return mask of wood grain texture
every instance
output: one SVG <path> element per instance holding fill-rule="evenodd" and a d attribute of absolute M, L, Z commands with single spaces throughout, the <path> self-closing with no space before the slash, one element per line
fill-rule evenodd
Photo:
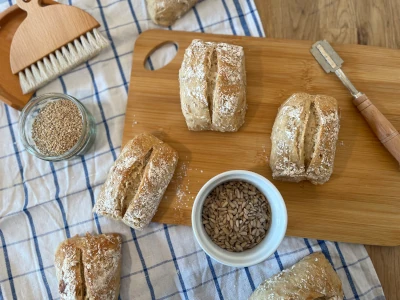
<path fill-rule="evenodd" d="M 355 105 L 369 125 L 372 130 L 381 142 L 397 161 L 400 163 L 400 138 L 399 133 L 396 129 L 390 122 L 376 107 L 365 94 L 353 99 L 353 104 Z"/>
<path fill-rule="evenodd" d="M 400 45 L 400 2 L 395 0 L 298 0 L 255 0 L 256 5 L 267 37 L 278 38 L 306 39 L 316 40 L 324 38 L 331 42 L 341 44 L 361 44 L 398 49 Z M 400 299 L 400 252 L 400 247 L 388 247 L 366 246 L 381 282 L 387 299 L 392 300 Z M 299 32 L 296 20 L 289 18 L 282 18 L 282 11 L 288 11 L 288 7 L 297 16 L 301 15 L 306 24 L 303 28 L 304 32 Z M 302 6 L 303 10 L 295 9 Z"/>
<path fill-rule="evenodd" d="M 400 245 L 400 208 L 398 203 L 400 171 L 398 163 L 380 143 L 352 103 L 352 99 L 347 90 L 334 75 L 327 75 L 309 52 L 312 42 L 211 35 L 153 30 L 143 33 L 135 43 L 131 80 L 125 122 L 123 145 L 139 132 L 151 132 L 179 151 L 180 162 L 173 180 L 153 220 L 159 222 L 190 225 L 191 207 L 195 196 L 203 184 L 212 177 L 224 171 L 236 169 L 244 169 L 254 171 L 272 180 L 271 172 L 266 160 L 270 152 L 270 134 L 279 105 L 295 92 L 302 91 L 313 94 L 327 94 L 336 98 L 341 109 L 341 126 L 333 176 L 329 182 L 321 186 L 315 186 L 307 182 L 296 184 L 273 181 L 285 199 L 289 214 L 288 235 L 378 245 Z M 189 132 L 180 108 L 178 73 L 185 49 L 195 37 L 210 41 L 222 41 L 243 46 L 246 58 L 248 108 L 245 125 L 237 133 Z M 353 45 L 341 45 L 334 48 L 347 63 L 345 70 L 359 89 L 369 94 L 377 106 L 396 127 L 400 127 L 400 108 L 397 103 L 400 90 L 397 80 L 400 76 L 400 69 L 395 66 L 400 63 L 400 53 L 394 50 Z M 144 68 L 144 60 L 153 49 L 168 41 L 173 41 L 179 45 L 177 56 L 165 67 L 156 71 L 149 71 Z M 374 69 L 373 73 L 366 70 Z"/>
<path fill-rule="evenodd" d="M 10 64 L 13 75 L 31 65 L 46 56 L 84 34 L 101 25 L 91 15 L 76 7 L 62 4 L 57 5 L 43 6 L 40 5 L 40 0 L 32 0 L 27 3 L 22 0 L 17 0 L 18 6 L 27 12 L 27 16 L 18 28 L 14 35 L 11 46 L 10 55 Z"/>
<path fill-rule="evenodd" d="M 16 109 L 21 110 L 29 100 L 33 93 L 30 93 L 23 95 L 20 85 L 18 75 L 12 74 L 10 64 L 10 52 L 11 44 L 14 34 L 27 15 L 25 11 L 21 10 L 17 5 L 13 5 L 6 10 L 0 13 L 0 87 L 0 100 L 12 107 Z M 51 0 L 43 0 L 42 5 L 58 4 Z"/>

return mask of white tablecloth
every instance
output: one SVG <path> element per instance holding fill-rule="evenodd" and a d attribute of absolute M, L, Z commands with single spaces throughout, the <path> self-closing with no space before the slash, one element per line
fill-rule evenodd
<path fill-rule="evenodd" d="M 78 6 L 93 15 L 102 25 L 100 31 L 112 42 L 112 46 L 95 58 L 41 89 L 38 93 L 53 92 L 67 93 L 81 100 L 93 114 L 97 122 L 98 135 L 93 149 L 83 157 L 66 162 L 51 163 L 39 160 L 26 152 L 20 143 L 17 123 L 19 112 L 2 104 L 0 106 L 0 277 L 0 299 L 55 299 L 59 298 L 54 266 L 54 253 L 57 246 L 64 239 L 87 232 L 96 233 L 117 232 L 123 235 L 123 255 L 120 299 L 245 299 L 266 278 L 293 264 L 302 257 L 314 251 L 322 251 L 333 265 L 342 280 L 346 299 L 384 299 L 383 291 L 369 257 L 364 246 L 287 237 L 274 255 L 264 262 L 248 268 L 234 268 L 225 266 L 208 257 L 198 246 L 189 227 L 164 225 L 154 223 L 143 232 L 137 232 L 122 224 L 99 216 L 93 216 L 91 210 L 107 172 L 120 151 L 125 109 L 130 75 L 133 45 L 138 35 L 147 29 L 158 27 L 149 20 L 144 0 L 63 0 L 64 3 Z M 208 0 L 201 2 L 170 29 L 203 32 L 244 35 L 263 36 L 263 29 L 253 0 Z M 171 47 L 166 53 L 152 58 L 151 67 L 157 68 L 174 51 Z M 0 0 L 0 11 L 5 10 L 12 2 Z"/>

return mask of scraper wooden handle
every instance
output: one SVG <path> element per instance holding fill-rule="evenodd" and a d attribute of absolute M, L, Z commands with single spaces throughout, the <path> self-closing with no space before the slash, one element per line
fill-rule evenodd
<path fill-rule="evenodd" d="M 371 128 L 375 134 L 386 148 L 400 164 L 400 137 L 399 133 L 395 128 L 389 121 L 376 107 L 368 98 L 364 93 L 361 96 L 354 98 L 353 103 L 358 109 L 366 120 Z"/>

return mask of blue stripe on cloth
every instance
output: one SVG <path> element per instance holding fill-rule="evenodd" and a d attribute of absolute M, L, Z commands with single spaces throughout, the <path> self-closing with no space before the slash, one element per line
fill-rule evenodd
<path fill-rule="evenodd" d="M 109 87 L 97 92 L 98 96 L 99 95 L 104 92 L 109 91 L 113 89 L 117 88 L 128 85 L 126 84 L 120 84 L 118 85 L 117 85 Z M 95 96 L 96 92 L 95 94 L 92 94 L 84 97 L 80 99 L 82 101 L 92 97 Z"/>
<path fill-rule="evenodd" d="M 113 150 L 117 150 L 122 147 L 120 146 L 110 149 L 106 151 L 95 154 L 85 159 L 87 161 L 95 158 L 109 153 Z M 34 177 L 26 180 L 24 182 L 25 183 L 41 178 L 48 175 L 52 174 L 52 172 L 47 172 L 49 173 L 44 173 L 39 176 Z M 71 163 L 66 166 L 62 167 L 58 169 L 54 169 L 57 171 L 55 172 L 60 171 L 64 169 L 67 169 L 71 167 L 81 163 L 81 161 L 78 162 L 80 163 Z M 23 184 L 23 182 L 22 182 L 21 182 L 5 188 L 1 189 L 0 190 L 1 191 L 15 187 Z M 3 216 L 0 216 L 0 220 L 3 218 L 19 213 L 19 210 L 18 212 L 14 212 Z M 40 203 L 40 204 L 29 207 L 32 208 L 40 205 L 44 203 Z M 77 192 L 73 192 L 73 193 L 65 195 L 67 196 L 73 194 Z M 54 201 L 54 199 L 49 201 L 48 202 Z"/>
<path fill-rule="evenodd" d="M 83 221 L 81 221 L 71 225 L 70 223 L 69 228 L 72 228 L 86 223 L 94 221 L 94 218 L 91 218 L 91 219 Z M 40 237 L 46 236 L 53 233 L 61 231 L 65 229 L 66 228 L 60 228 L 56 229 L 36 236 L 39 238 Z M 25 239 L 13 242 L 8 244 L 8 247 L 11 247 L 10 246 L 25 242 L 32 240 L 34 238 L 29 238 Z M 103 218 L 101 215 L 99 218 Z M 86 189 L 85 190 L 86 192 Z"/>
<path fill-rule="evenodd" d="M 238 0 L 233 0 L 236 10 L 238 14 L 239 18 L 240 21 L 243 29 L 246 36 L 251 36 L 251 34 L 246 21 L 244 17 L 243 16 L 243 12 L 240 4 Z"/>
<path fill-rule="evenodd" d="M 239 2 L 236 0 L 234 0 L 234 2 L 236 9 L 238 15 L 243 29 L 246 36 L 250 36 L 251 34 L 248 27 L 247 23 L 244 17 L 243 16 L 243 12 Z M 247 277 L 252 290 L 253 292 L 255 289 L 255 287 L 254 282 L 248 268 L 246 266 L 245 270 L 246 274 Z M 279 255 L 278 257 L 279 261 L 277 262 L 280 262 Z"/>
<path fill-rule="evenodd" d="M 314 252 L 310 243 L 308 239 L 306 238 L 304 238 L 304 241 L 310 253 L 310 254 Z"/>
<path fill-rule="evenodd" d="M 247 0 L 247 3 L 250 10 L 255 24 L 260 38 L 261 37 L 263 36 L 260 24 L 259 24 L 256 14 L 254 13 L 254 9 L 253 9 L 251 0 Z"/>
<path fill-rule="evenodd" d="M 40 251 L 40 249 L 38 241 L 36 234 L 36 230 L 34 224 L 33 219 L 29 211 L 30 210 L 28 210 L 24 208 L 24 211 L 27 216 L 28 219 L 30 224 L 33 237 L 33 239 L 37 256 L 40 269 L 39 269 L 45 286 L 47 294 L 49 299 L 52 299 L 52 297 L 50 289 L 44 270 L 43 263 Z"/>
<path fill-rule="evenodd" d="M 7 272 L 8 278 L 5 280 L 9 281 L 13 299 L 17 299 L 16 294 L 13 277 L 10 263 L 8 255 L 7 246 L 2 230 L 0 228 L 0 238 L 2 245 L 4 255 L 6 270 L 7 268 Z M 1 286 L 0 289 L 1 291 Z"/>
<path fill-rule="evenodd" d="M 64 81 L 62 77 L 63 76 L 59 76 L 58 78 L 60 81 L 62 88 L 64 94 L 66 94 L 66 86 Z"/>
<path fill-rule="evenodd" d="M 216 278 L 216 276 L 214 268 L 211 260 L 207 254 L 206 255 L 207 259 L 210 270 L 214 279 L 215 285 L 216 288 L 220 299 L 222 300 L 223 298 L 220 286 L 219 285 L 218 281 Z M 204 30 L 200 19 L 197 12 L 196 8 L 194 6 L 194 12 L 196 16 L 197 21 L 202 32 L 204 32 Z M 171 30 L 171 27 L 168 28 Z"/>
<path fill-rule="evenodd" d="M 81 160 L 83 167 L 85 176 L 86 186 L 89 191 L 90 196 L 91 200 L 92 208 L 95 204 L 95 202 L 93 190 L 91 185 L 89 176 L 86 162 L 84 156 L 81 156 Z M 101 234 L 102 232 L 101 227 L 99 222 L 98 217 L 96 213 L 94 213 L 94 217 L 98 233 Z"/>
<path fill-rule="evenodd" d="M 255 289 L 254 281 L 253 280 L 248 267 L 245 267 L 244 269 L 245 271 L 250 284 L 252 291 L 256 290 Z"/>
<path fill-rule="evenodd" d="M 323 253 L 328 260 L 334 269 L 334 265 L 330 254 L 327 246 L 325 242 L 326 241 L 321 240 L 317 240 L 318 243 Z"/>
<path fill-rule="evenodd" d="M 353 279 L 347 266 L 347 264 L 343 255 L 340 248 L 339 244 L 337 242 L 333 243 L 335 244 L 337 250 L 341 261 L 346 274 L 348 280 L 355 299 L 359 299 L 358 293 L 353 281 Z"/>
<path fill-rule="evenodd" d="M 135 239 L 138 239 L 145 237 L 154 233 L 160 232 L 164 230 L 164 228 L 159 228 L 155 230 L 154 231 L 148 232 L 139 236 L 136 236 Z M 125 243 L 133 241 L 134 240 L 133 238 L 131 239 L 126 239 L 128 240 L 121 242 L 124 243 Z M 179 225 L 169 225 L 169 228 L 171 228 Z"/>
<path fill-rule="evenodd" d="M 113 5 L 122 2 L 120 1 L 125 1 L 123 0 L 117 0 L 117 1 L 107 4 L 103 6 L 95 7 L 92 9 L 96 9 L 107 8 Z M 130 1 L 128 0 L 124 0 L 127 1 L 129 3 Z"/>
<path fill-rule="evenodd" d="M 93 207 L 95 202 L 93 190 L 90 182 L 90 178 L 88 173 L 87 166 L 84 156 L 83 155 L 79 158 L 81 158 L 82 165 L 84 170 L 86 186 L 90 196 L 91 200 L 92 207 Z M 94 214 L 94 218 L 96 225 L 98 233 L 101 234 L 102 232 L 100 224 L 98 218 L 97 214 Z M 67 91 L 66 86 L 61 76 L 60 77 L 60 81 L 62 85 L 64 94 L 67 94 Z M 92 78 L 93 84 L 95 87 L 95 91 L 97 87 L 93 77 Z M 67 227 L 69 225 L 63 224 Z M 68 233 L 69 235 L 69 231 L 68 229 Z"/>
<path fill-rule="evenodd" d="M 133 18 L 139 34 L 143 33 L 142 32 L 142 30 L 140 24 L 138 20 L 131 1 L 128 1 L 128 4 Z"/>
<path fill-rule="evenodd" d="M 24 196 L 25 197 L 24 202 L 23 211 L 27 217 L 30 225 L 31 231 L 34 241 L 35 249 L 44 285 L 49 299 L 52 299 L 50 288 L 45 274 L 43 270 L 43 264 L 41 256 L 40 249 L 36 235 L 36 231 L 32 217 L 27 209 L 28 201 L 28 193 L 26 184 L 24 182 L 24 177 L 22 164 L 20 156 L 18 153 L 15 154 L 18 165 L 21 178 L 22 182 L 23 182 Z M 10 125 L 10 132 L 12 139 L 14 151 L 17 152 L 17 149 L 15 136 L 13 128 Z M 5 105 L 5 109 L 8 123 L 11 123 L 11 118 L 9 110 L 9 106 Z"/>
<path fill-rule="evenodd" d="M 379 284 L 380 285 L 376 285 L 372 287 L 365 292 L 359 295 L 358 297 L 363 297 L 365 296 L 372 291 L 378 288 L 382 288 L 383 287 Z M 347 298 L 347 300 L 359 299 L 360 298 L 352 297 L 351 298 Z M 382 296 L 377 296 L 379 297 L 372 299 L 374 300 L 378 298 L 379 299 L 385 299 L 384 297 L 382 298 Z"/>
<path fill-rule="evenodd" d="M 196 8 L 197 7 L 193 7 L 193 11 L 197 20 L 197 21 L 199 25 L 200 30 L 203 34 L 205 32 L 201 21 L 200 17 Z"/>
<path fill-rule="evenodd" d="M 108 125 L 106 121 L 105 122 L 106 119 L 104 111 L 101 103 L 97 85 L 96 82 L 93 72 L 93 71 L 89 64 L 86 61 L 86 65 L 91 77 L 94 89 L 95 89 L 95 95 L 94 93 L 99 108 L 102 120 L 104 121 L 104 125 L 108 142 L 113 158 L 114 162 L 116 159 L 116 154 L 114 150 L 111 149 L 114 149 L 112 142 Z"/>
<path fill-rule="evenodd" d="M 1 126 L 0 125 L 0 129 L 7 128 L 10 126 L 12 126 L 18 124 L 18 121 L 14 122 L 12 122 L 12 123 Z"/>
<path fill-rule="evenodd" d="M 158 267 L 162 265 L 173 261 L 173 259 L 168 259 L 170 260 L 163 261 L 152 266 L 147 268 L 147 270 L 150 270 L 154 268 Z M 177 257 L 176 260 L 178 260 L 189 257 L 195 254 L 197 254 L 203 251 L 204 250 L 197 250 L 197 251 L 190 253 L 180 257 Z M 139 274 L 145 272 L 142 270 L 138 270 L 140 271 L 135 271 L 137 272 L 126 274 L 128 275 L 121 276 L 121 279 L 123 279 Z M 138 239 L 140 238 L 139 236 Z"/>
<path fill-rule="evenodd" d="M 2 287 L 0 284 L 0 300 L 4 300 L 3 294 L 2 291 Z M 14 299 L 16 299 L 15 297 Z"/>
<path fill-rule="evenodd" d="M 164 229 L 167 241 L 171 254 L 174 264 L 176 271 L 177 269 L 178 276 L 184 295 L 185 299 L 187 300 L 189 299 L 187 294 L 185 285 L 180 271 L 179 265 L 176 258 L 175 253 L 171 240 L 169 233 L 168 227 L 165 223 L 164 225 Z"/>
<path fill-rule="evenodd" d="M 60 190 L 59 184 L 58 181 L 57 174 L 55 170 L 54 165 L 51 161 L 50 163 L 50 167 L 53 175 L 54 180 L 54 184 L 56 189 L 55 195 L 55 199 L 60 209 L 60 210 L 62 217 L 63 222 L 66 235 L 67 238 L 70 238 L 70 233 L 68 224 L 64 207 L 59 196 Z"/>
<path fill-rule="evenodd" d="M 282 262 L 281 261 L 280 257 L 277 250 L 274 252 L 274 256 L 276 260 L 281 271 L 284 269 L 283 266 Z"/>
<path fill-rule="evenodd" d="M 210 257 L 205 253 L 206 258 L 212 275 L 215 286 L 216 289 L 220 300 L 221 300 L 225 299 L 223 297 L 219 283 Z"/>
<path fill-rule="evenodd" d="M 151 232 L 138 236 L 133 239 L 126 240 L 121 243 L 128 243 L 132 241 L 141 239 L 142 238 L 161 231 L 164 230 L 162 227 Z M 169 259 L 152 266 L 145 269 L 147 271 L 162 265 L 174 261 L 171 259 Z M 294 254 L 303 251 L 307 249 L 307 247 L 299 249 L 286 253 L 280 254 L 280 257 Z M 198 250 L 196 251 L 176 258 L 176 260 L 183 259 L 195 254 L 202 252 L 202 250 Z M 144 273 L 144 270 L 140 270 L 123 276 L 120 278 L 122 279 L 142 273 Z M 95 218 L 88 220 L 79 222 L 70 226 L 70 228 L 81 225 L 85 223 L 92 222 Z M 16 278 L 24 276 L 40 271 L 41 270 L 36 270 L 18 275 L 13 277 Z M 44 236 L 49 234 L 63 230 L 63 227 L 37 236 L 38 237 Z M 23 242 L 30 240 L 31 238 L 27 239 L 7 244 L 10 246 Z M 190 288 L 186 290 L 188 291 L 192 290 L 202 285 L 202 283 L 196 287 Z M 271 261 L 275 259 L 275 257 L 270 257 L 265 261 Z M 44 268 L 44 269 L 53 268 L 55 265 L 51 265 Z M 229 272 L 217 277 L 220 278 L 226 275 L 232 273 Z M 179 293 L 183 293 L 183 291 L 178 291 L 171 295 L 174 295 Z M 358 261 L 356 261 L 350 265 L 355 265 Z M 7 279 L 0 281 L 0 283 L 7 281 Z M 170 225 L 170 229 L 172 227 L 178 225 Z M 211 279 L 208 281 L 212 281 L 215 279 Z M 363 259 L 359 260 L 362 261 Z"/>
<path fill-rule="evenodd" d="M 70 238 L 70 233 L 65 212 L 64 207 L 59 196 L 60 188 L 59 186 L 57 174 L 55 170 L 53 162 L 50 162 L 50 166 L 53 176 L 55 186 L 56 190 L 55 195 L 55 199 L 57 202 L 59 206 L 62 217 L 67 238 Z M 65 83 L 61 75 L 60 77 L 59 75 L 59 79 L 61 83 L 64 94 L 68 93 L 67 92 Z"/>
<path fill-rule="evenodd" d="M 153 269 L 162 265 L 174 261 L 171 259 L 156 264 L 152 266 L 147 268 L 147 270 Z M 197 251 L 175 258 L 178 260 L 189 257 L 195 254 L 197 254 L 203 251 L 204 250 L 197 250 Z M 145 272 L 142 270 L 140 270 L 120 277 L 123 279 Z M 14 279 L 17 278 L 32 274 L 37 272 L 40 270 L 34 270 L 26 273 L 20 274 L 13 277 Z M 51 266 L 44 267 L 44 270 L 54 268 L 54 265 L 49 265 Z M 2 283 L 8 281 L 9 281 L 8 277 L 7 279 L 1 280 L 0 283 Z M 136 239 L 143 237 L 141 236 Z M 182 291 L 179 292 L 182 293 Z"/>
<path fill-rule="evenodd" d="M 128 0 L 129 7 L 133 18 L 139 34 L 143 33 L 138 19 L 137 18 L 136 14 L 132 5 L 131 1 Z M 151 70 L 154 70 L 154 67 L 152 62 L 149 56 L 147 59 L 147 61 L 149 64 Z"/>
<path fill-rule="evenodd" d="M 111 117 L 105 120 L 103 120 L 99 122 L 96 123 L 96 125 L 101 125 L 101 124 L 114 119 L 117 118 L 124 116 L 125 116 L 125 113 L 121 113 L 123 114 L 119 114 Z"/>
<path fill-rule="evenodd" d="M 347 267 L 350 267 L 359 263 L 367 259 L 369 259 L 369 258 L 368 254 L 366 257 L 359 259 L 356 261 L 352 263 L 348 264 L 347 263 Z M 337 272 L 339 270 L 345 267 L 343 265 L 341 266 L 337 268 L 336 269 Z"/>
<path fill-rule="evenodd" d="M 12 0 L 8 0 L 10 6 L 14 5 L 12 4 Z"/>
<path fill-rule="evenodd" d="M 88 65 L 92 66 L 91 67 L 95 65 L 100 63 L 109 61 L 115 59 L 115 58 L 113 55 L 112 57 L 100 60 L 97 60 Z M 87 67 L 85 65 L 84 67 L 78 68 L 78 67 L 68 72 L 67 74 L 72 74 L 70 73 L 78 72 L 82 70 L 86 70 Z M 127 55 L 130 55 L 134 52 L 132 51 L 128 51 L 128 52 L 121 54 L 120 53 L 118 57 L 120 58 Z M 130 24 L 134 23 L 132 22 L 128 23 Z M 1 130 L 1 126 L 0 128 Z"/>
<path fill-rule="evenodd" d="M 191 291 L 196 289 L 200 287 L 213 281 L 215 280 L 212 278 L 195 286 L 188 289 L 187 290 L 187 291 Z M 240 270 L 242 270 L 239 268 L 237 268 L 233 270 L 223 274 L 217 277 L 217 279 L 222 278 L 226 276 L 231 274 L 236 273 Z M 178 291 L 171 294 L 158 299 L 159 300 L 168 299 L 177 294 L 182 293 L 181 291 Z"/>
<path fill-rule="evenodd" d="M 104 27 L 106 31 L 107 36 L 110 41 L 111 45 L 117 64 L 122 80 L 125 86 L 126 92 L 128 92 L 128 90 L 127 81 L 123 72 L 122 66 L 120 60 L 118 56 L 118 53 L 115 46 L 111 35 L 108 29 L 108 26 L 106 18 L 102 7 L 101 0 L 96 0 L 97 3 L 100 9 L 101 19 L 102 17 Z"/>
<path fill-rule="evenodd" d="M 220 24 L 221 24 L 234 19 L 248 16 L 249 15 L 253 14 L 258 10 L 254 9 L 253 9 L 248 12 L 244 13 L 240 15 L 231 17 L 217 22 L 211 23 L 206 26 L 203 26 L 204 29 Z M 110 31 L 114 29 L 115 29 L 135 23 L 135 21 L 134 21 L 112 27 L 111 26 L 108 30 Z M 108 61 L 113 59 L 116 57 L 112 57 L 104 60 L 98 61 L 92 63 L 91 66 L 96 64 L 100 62 Z M 79 68 L 71 71 L 69 73 L 75 72 L 86 68 Z M 126 53 L 118 55 L 118 57 L 132 53 L 134 51 L 130 51 L 130 53 Z M 196 29 L 191 31 L 191 32 L 195 32 L 200 31 L 200 28 Z M 105 30 L 100 30 L 100 32 L 105 32 Z M 171 26 L 169 28 L 173 29 L 171 27 Z M 263 36 L 262 33 L 261 36 Z"/>
<path fill-rule="evenodd" d="M 140 261 L 141 261 L 143 272 L 145 276 L 146 281 L 149 288 L 151 299 L 156 299 L 155 296 L 154 289 L 152 285 L 151 281 L 149 277 L 148 269 L 146 268 L 146 264 L 142 253 L 140 247 L 139 243 L 137 239 L 135 230 L 131 228 L 130 228 L 134 243 L 139 256 Z"/>
<path fill-rule="evenodd" d="M 6 158 L 12 156 L 13 156 L 17 153 L 20 154 L 18 153 L 22 153 L 26 151 L 24 148 L 23 150 L 11 153 L 0 157 L 0 159 Z M 0 191 L 2 190 L 1 188 Z M 5 187 L 4 189 L 6 189 Z"/>
<path fill-rule="evenodd" d="M 14 276 L 14 279 L 26 276 L 32 274 L 33 274 L 40 271 L 39 269 L 31 271 L 30 271 L 26 273 L 21 274 Z M 43 270 L 45 270 L 49 269 L 54 268 L 54 265 L 49 265 L 51 266 L 44 267 Z M 1 281 L 0 282 L 1 283 L 2 283 L 8 280 L 6 279 Z"/>
<path fill-rule="evenodd" d="M 230 25 L 233 35 L 237 35 L 235 28 L 233 24 L 233 23 L 230 12 L 225 0 L 222 0 L 223 5 L 225 10 L 227 14 Z"/>

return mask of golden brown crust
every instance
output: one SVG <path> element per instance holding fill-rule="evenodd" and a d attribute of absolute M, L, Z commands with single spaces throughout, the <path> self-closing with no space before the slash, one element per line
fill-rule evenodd
<path fill-rule="evenodd" d="M 60 244 L 55 255 L 55 262 L 56 272 L 59 283 L 59 291 L 61 300 L 74 299 L 117 299 L 119 294 L 121 261 L 121 247 L 122 239 L 120 234 L 110 234 L 93 235 L 88 234 L 83 237 L 78 236 L 68 239 Z"/>
<path fill-rule="evenodd" d="M 110 170 L 106 181 L 103 185 L 94 207 L 93 211 L 98 214 L 118 220 L 122 219 L 129 204 L 132 199 L 127 199 L 127 190 L 135 187 L 129 186 L 141 180 L 143 171 L 146 166 L 146 156 L 150 153 L 153 146 L 163 142 L 149 134 L 141 134 L 138 135 L 127 143 L 122 150 L 118 158 L 113 165 Z"/>
<path fill-rule="evenodd" d="M 109 172 L 107 179 L 102 188 L 93 210 L 96 213 L 122 221 L 128 225 L 135 229 L 142 229 L 150 223 L 156 211 L 166 189 L 174 173 L 178 160 L 178 155 L 175 150 L 152 135 L 144 133 L 138 135 L 128 143 L 122 150 L 120 155 Z"/>
<path fill-rule="evenodd" d="M 185 51 L 184 58 L 179 73 L 181 108 L 189 130 L 198 131 L 211 129 L 211 118 L 208 97 L 208 84 L 207 77 L 209 74 L 211 67 L 211 59 L 210 59 L 215 47 L 215 43 L 208 43 L 201 40 L 193 40 L 190 46 Z"/>
<path fill-rule="evenodd" d="M 273 126 L 271 137 L 272 145 L 270 159 L 270 164 L 273 174 L 273 178 L 280 180 L 298 182 L 305 179 L 304 150 L 304 138 L 309 115 L 309 109 L 312 97 L 305 93 L 295 93 L 284 102 L 279 109 L 278 113 Z"/>
<path fill-rule="evenodd" d="M 238 130 L 243 124 L 245 120 L 246 108 L 246 95 L 245 90 L 246 78 L 244 52 L 242 47 L 219 42 L 215 48 L 217 61 L 217 74 L 215 90 L 213 95 L 212 116 L 212 130 L 224 132 L 233 132 Z"/>
<path fill-rule="evenodd" d="M 84 280 L 82 275 L 83 267 L 81 261 L 81 250 L 74 245 L 78 237 L 75 237 L 64 241 L 58 246 L 55 257 L 56 275 L 58 279 L 60 299 L 64 300 L 71 299 L 83 299 L 84 295 Z"/>
<path fill-rule="evenodd" d="M 337 102 L 334 98 L 322 95 L 311 95 L 304 93 L 296 93 L 283 103 L 279 110 L 272 130 L 271 139 L 272 143 L 270 161 L 270 165 L 274 179 L 297 182 L 304 180 L 308 180 L 315 184 L 322 184 L 328 181 L 333 171 L 334 160 L 339 130 L 339 118 Z"/>
<path fill-rule="evenodd" d="M 314 100 L 315 110 L 320 126 L 317 126 L 317 131 L 315 134 L 315 145 L 310 163 L 306 171 L 306 177 L 314 184 L 322 184 L 328 181 L 333 171 L 334 161 L 339 130 L 339 118 L 338 107 L 336 99 L 332 97 L 321 95 L 317 95 Z"/>
<path fill-rule="evenodd" d="M 344 296 L 340 279 L 330 264 L 321 252 L 317 252 L 307 256 L 291 267 L 272 277 L 263 282 L 254 292 L 248 300 L 281 299 L 301 300 L 308 299 L 343 299 Z"/>
<path fill-rule="evenodd" d="M 245 61 L 243 47 L 224 43 L 205 42 L 201 40 L 193 40 L 190 46 L 186 49 L 183 61 L 179 73 L 181 104 L 182 111 L 186 121 L 189 130 L 199 131 L 202 130 L 212 130 L 224 132 L 233 132 L 238 130 L 243 124 L 245 120 L 245 114 L 247 109 L 245 88 L 246 84 Z"/>
<path fill-rule="evenodd" d="M 199 0 L 147 0 L 147 7 L 149 14 L 151 18 L 154 23 L 163 26 L 169 26 L 173 24 L 182 16 L 196 4 Z"/>
<path fill-rule="evenodd" d="M 178 153 L 168 145 L 164 143 L 165 144 L 159 144 L 154 146 L 151 156 L 144 172 L 144 175 L 141 182 L 134 199 L 130 204 L 122 220 L 125 223 L 135 229 L 142 229 L 148 225 L 155 214 L 166 189 L 173 176 L 178 160 Z"/>

